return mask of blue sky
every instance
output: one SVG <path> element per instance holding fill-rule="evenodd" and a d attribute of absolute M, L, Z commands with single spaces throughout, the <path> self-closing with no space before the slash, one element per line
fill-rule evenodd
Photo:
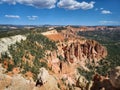
<path fill-rule="evenodd" d="M 8 24 L 27 25 L 41 25 L 45 24 L 58 25 L 120 25 L 120 0 L 0 0 L 0 24 Z"/>

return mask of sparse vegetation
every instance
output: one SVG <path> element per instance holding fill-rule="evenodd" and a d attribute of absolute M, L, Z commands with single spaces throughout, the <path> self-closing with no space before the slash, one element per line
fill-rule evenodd
<path fill-rule="evenodd" d="M 52 50 L 57 49 L 55 42 L 51 41 L 47 38 L 41 34 L 39 33 L 30 33 L 27 37 L 27 38 L 24 42 L 22 39 L 21 43 L 17 42 L 15 42 L 17 43 L 10 46 L 9 45 L 9 50 L 11 57 L 12 55 L 12 60 L 14 64 L 13 65 L 9 64 L 8 65 L 8 71 L 10 71 L 15 67 L 19 67 L 24 70 L 22 72 L 23 74 L 29 71 L 33 73 L 34 75 L 34 79 L 35 79 L 38 73 L 40 67 L 46 67 L 47 69 L 47 63 L 43 62 L 40 61 L 40 59 L 44 58 L 45 54 L 45 51 L 48 50 Z M 2 61 L 6 60 L 3 58 L 8 58 L 8 56 L 6 52 L 3 56 L 2 54 L 3 59 L 2 57 Z M 35 58 L 32 58 L 33 57 Z"/>
<path fill-rule="evenodd" d="M 40 33 L 44 31 L 40 28 L 35 28 L 37 29 L 24 31 L 22 33 L 18 33 L 18 34 L 22 34 L 26 35 L 27 39 L 23 41 L 22 39 L 20 43 L 19 42 L 15 42 L 17 43 L 10 46 L 9 47 L 9 51 L 12 58 L 9 57 L 8 53 L 3 53 L 1 58 L 0 62 L 2 62 L 7 71 L 11 71 L 16 67 L 20 67 L 22 75 L 28 72 L 31 72 L 33 75 L 33 79 L 36 80 L 37 76 L 37 75 L 39 72 L 39 68 L 42 67 L 48 68 L 47 64 L 47 60 L 44 59 L 45 55 L 46 57 L 45 51 L 48 50 L 52 51 L 53 50 L 57 49 L 56 42 L 54 42 L 50 40 L 41 34 Z M 120 31 L 114 30 L 116 31 L 111 31 L 108 30 L 104 31 L 91 31 L 79 32 L 78 34 L 85 37 L 89 39 L 93 39 L 99 42 L 103 45 L 107 47 L 108 53 L 108 54 L 107 58 L 104 59 L 99 62 L 99 66 L 95 66 L 95 63 L 93 59 L 93 62 L 87 62 L 86 66 L 89 70 L 87 71 L 86 69 L 86 71 L 80 67 L 78 69 L 79 73 L 83 76 L 89 81 L 91 81 L 92 77 L 95 73 L 98 73 L 102 75 L 106 75 L 110 69 L 119 65 L 120 65 L 120 61 L 119 63 L 120 57 L 120 52 L 118 52 L 120 49 L 119 44 L 120 46 L 120 38 L 119 40 Z M 62 62 L 67 62 L 63 56 L 61 55 L 60 55 L 56 57 Z M 59 31 L 65 28 L 57 28 L 58 32 Z M 10 36 L 12 35 L 16 35 L 17 33 L 13 33 L 15 34 L 10 34 Z M 45 32 L 47 29 L 48 28 L 44 28 Z M 7 36 L 6 34 L 5 38 Z M 3 37 L 2 35 L 1 37 Z M 9 37 L 9 34 L 8 35 Z"/>
<path fill-rule="evenodd" d="M 106 72 L 110 71 L 108 70 L 117 66 L 120 66 L 120 51 L 119 53 L 120 49 L 120 37 L 119 39 L 120 34 L 120 30 L 99 30 L 97 31 L 91 31 L 79 32 L 78 35 L 83 36 L 89 39 L 93 39 L 99 42 L 106 47 L 107 47 L 108 52 L 108 56 L 104 59 L 99 62 L 99 65 L 100 66 L 96 67 L 96 69 L 98 73 L 104 75 L 108 73 Z"/>
<path fill-rule="evenodd" d="M 83 76 L 89 81 L 91 81 L 93 76 L 96 72 L 96 68 L 94 60 L 92 60 L 91 64 L 88 59 L 87 65 L 86 63 L 86 67 L 90 70 L 88 72 L 86 69 L 86 71 L 82 68 L 81 67 L 77 68 L 79 73 Z"/>

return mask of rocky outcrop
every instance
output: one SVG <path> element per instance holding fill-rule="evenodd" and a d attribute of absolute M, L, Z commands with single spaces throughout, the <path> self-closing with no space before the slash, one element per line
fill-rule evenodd
<path fill-rule="evenodd" d="M 3 69 L 4 68 L 0 67 L 0 70 L 2 70 L 0 73 L 0 90 L 60 90 L 58 87 L 58 83 L 56 78 L 48 73 L 48 72 L 45 68 L 41 68 L 40 71 L 40 73 L 38 75 L 38 79 L 42 78 L 40 79 L 44 82 L 42 86 L 37 86 L 36 88 L 35 83 L 36 82 L 27 79 L 20 74 L 15 74 L 12 76 L 6 75 L 3 71 L 2 73 Z"/>
<path fill-rule="evenodd" d="M 0 56 L 1 58 L 1 53 L 9 51 L 8 50 L 8 46 L 12 45 L 10 44 L 15 44 L 16 42 L 20 42 L 22 40 L 26 40 L 26 37 L 22 35 L 17 35 L 15 36 L 14 36 L 3 38 L 0 39 Z"/>
<path fill-rule="evenodd" d="M 98 65 L 97 62 L 99 62 L 101 59 L 106 57 L 107 55 L 107 51 L 105 47 L 101 45 L 97 42 L 93 40 L 83 40 L 76 38 L 78 39 L 71 39 L 65 42 L 65 41 L 57 43 L 58 50 L 56 52 L 56 50 L 51 52 L 47 51 L 46 52 L 47 57 L 46 58 L 48 61 L 48 66 L 54 74 L 52 75 L 55 75 L 58 81 L 60 79 L 64 84 L 64 85 L 62 85 L 62 83 L 59 84 L 63 86 L 62 89 L 63 90 L 69 89 L 68 88 L 72 90 L 77 89 L 86 90 L 90 90 L 91 86 L 92 86 L 93 82 L 89 83 L 88 82 L 84 76 L 80 75 L 80 74 L 77 70 L 78 67 L 82 67 L 84 70 L 88 70 L 89 72 L 89 68 L 86 67 L 86 64 L 91 63 L 92 63 L 94 59 L 95 62 L 97 66 Z M 64 86 L 65 85 L 67 86 L 64 87 Z"/>
<path fill-rule="evenodd" d="M 27 80 L 19 74 L 15 75 L 11 78 L 11 80 L 10 85 L 7 86 L 5 90 L 33 90 L 34 86 L 34 83 L 29 80 Z"/>
<path fill-rule="evenodd" d="M 48 81 L 49 74 L 48 71 L 45 68 L 40 68 L 39 74 L 38 74 L 38 78 L 37 79 L 38 79 L 38 83 L 40 83 L 43 84 L 46 83 Z M 37 83 L 36 83 L 37 84 Z M 36 86 L 37 86 L 37 85 Z"/>
<path fill-rule="evenodd" d="M 53 90 L 58 90 L 56 89 L 55 89 L 57 86 L 57 81 L 58 81 L 61 90 L 81 90 L 90 90 L 90 89 L 93 84 L 93 82 L 89 83 L 84 76 L 80 75 L 78 71 L 77 70 L 78 67 L 84 67 L 82 68 L 86 70 L 90 71 L 89 70 L 86 66 L 86 64 L 91 63 L 92 63 L 94 59 L 95 64 L 96 63 L 99 62 L 99 61 L 107 56 L 107 52 L 106 48 L 97 42 L 93 40 L 86 40 L 88 39 L 81 40 L 80 37 L 75 36 L 72 31 L 68 33 L 66 33 L 67 31 L 63 34 L 65 40 L 63 42 L 62 40 L 56 43 L 58 49 L 51 52 L 52 51 L 46 51 L 46 55 L 45 59 L 49 62 L 47 63 L 50 70 L 50 73 L 56 77 L 56 79 L 52 76 L 50 74 L 49 76 L 47 71 L 46 74 L 45 83 L 42 82 L 45 81 L 41 79 L 42 74 L 39 74 L 38 80 L 44 84 L 39 86 L 41 87 L 40 88 L 36 87 L 37 89 L 37 90 L 41 89 L 42 90 L 48 90 L 48 86 L 49 87 L 53 88 L 54 88 Z M 56 81 L 55 82 L 54 87 L 53 86 L 49 77 L 55 79 L 51 81 Z M 54 38 L 54 36 L 52 32 L 53 37 L 51 38 Z M 52 40 L 54 39 L 49 38 Z M 45 71 L 47 70 L 42 70 Z M 55 39 L 54 41 L 56 41 Z M 50 88 L 49 89 L 50 90 Z"/>
<path fill-rule="evenodd" d="M 59 42 L 57 45 L 58 49 L 57 51 L 49 52 L 45 53 L 47 54 L 47 58 L 46 58 L 48 61 L 48 63 L 51 69 L 56 73 L 58 73 L 60 70 L 60 61 L 62 61 L 61 65 L 64 73 L 65 69 L 63 68 L 68 68 L 68 66 L 67 65 L 74 64 L 74 68 L 77 65 L 81 66 L 85 69 L 87 70 L 87 68 L 85 66 L 88 62 L 89 64 L 93 62 L 93 59 L 95 63 L 99 62 L 99 61 L 107 56 L 107 51 L 105 47 L 101 45 L 97 42 L 93 40 L 81 40 L 77 39 L 75 40 L 69 40 L 66 42 Z M 69 64 L 66 65 L 65 61 L 66 62 Z M 68 69 L 67 71 L 69 71 Z"/>
<path fill-rule="evenodd" d="M 110 81 L 111 83 L 114 87 L 119 89 L 120 90 L 120 66 L 117 67 L 112 70 L 111 69 L 110 76 Z"/>
<path fill-rule="evenodd" d="M 33 90 L 35 84 L 33 84 L 35 83 L 31 81 L 26 79 L 20 74 L 16 74 L 12 76 L 10 76 L 4 73 L 5 72 L 0 72 L 0 90 Z M 1 66 L 0 68 L 1 70 Z"/>
<path fill-rule="evenodd" d="M 44 68 L 40 68 L 40 73 L 38 74 L 38 78 L 36 84 L 38 84 L 35 86 L 38 86 L 33 89 L 36 90 L 61 90 L 58 88 L 58 84 L 56 79 L 54 78 L 56 77 L 54 77 L 48 73 L 48 71 Z M 40 87 L 37 85 L 42 84 L 40 86 Z"/>
<path fill-rule="evenodd" d="M 82 41 L 77 40 L 73 41 L 68 44 L 63 48 L 64 52 L 65 59 L 71 63 L 77 62 L 75 61 L 76 59 L 78 63 L 80 61 L 91 60 L 95 60 L 96 62 L 102 59 L 103 57 L 104 59 L 107 55 L 107 51 L 106 48 L 101 45 L 97 42 L 93 40 L 86 40 Z"/>
<path fill-rule="evenodd" d="M 58 87 L 57 80 L 55 79 L 56 78 L 51 75 L 49 75 L 48 80 L 46 83 L 39 87 L 40 86 L 34 87 L 34 89 L 32 90 L 60 90 Z"/>
<path fill-rule="evenodd" d="M 35 83 L 33 81 L 25 79 L 21 74 L 14 74 L 11 76 L 8 75 L 4 72 L 6 71 L 1 65 L 0 63 L 0 90 L 33 90 L 33 89 L 35 85 Z"/>
<path fill-rule="evenodd" d="M 63 36 L 65 35 L 61 41 L 57 40 L 59 41 L 56 43 L 58 49 L 53 51 L 46 50 L 46 55 L 43 60 L 47 60 L 48 70 L 44 69 L 46 68 L 40 68 L 36 84 L 36 86 L 35 87 L 35 83 L 31 81 L 26 79 L 21 75 L 17 73 L 13 73 L 16 74 L 11 77 L 11 76 L 8 84 L 3 85 L 5 90 L 61 90 L 90 90 L 92 84 L 89 85 L 89 84 L 85 77 L 81 75 L 80 74 L 77 70 L 78 67 L 84 67 L 82 68 L 89 71 L 89 68 L 86 67 L 86 64 L 91 63 L 94 59 L 95 63 L 96 63 L 103 58 L 105 58 L 107 55 L 107 51 L 105 47 L 101 45 L 97 42 L 93 40 L 82 40 L 73 34 L 72 30 L 70 33 L 71 34 L 62 34 Z M 43 33 L 43 35 L 49 35 L 58 34 L 57 32 L 53 30 L 52 32 Z M 41 49 L 42 47 L 37 42 L 36 45 L 40 46 Z M 90 89 L 85 89 L 88 88 Z M 19 39 L 18 41 L 20 41 Z"/>

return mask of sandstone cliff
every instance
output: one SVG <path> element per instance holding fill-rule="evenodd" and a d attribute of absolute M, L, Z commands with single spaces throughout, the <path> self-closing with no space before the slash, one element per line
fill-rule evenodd
<path fill-rule="evenodd" d="M 77 87 L 81 88 L 82 89 L 88 90 L 89 87 L 89 90 L 92 85 L 88 83 L 88 82 L 84 76 L 80 75 L 80 74 L 77 69 L 77 68 L 81 68 L 86 71 L 90 71 L 90 70 L 87 66 L 87 64 L 92 64 L 94 62 L 97 67 L 99 61 L 107 56 L 107 49 L 103 46 L 97 42 L 93 40 L 82 39 L 81 37 L 77 36 L 76 32 L 74 32 L 70 29 L 68 27 L 68 29 L 61 32 L 61 37 L 63 37 L 63 39 L 56 38 L 53 36 L 56 35 L 56 31 L 55 34 L 53 33 L 49 33 L 54 37 L 48 37 L 48 35 L 44 34 L 50 39 L 56 41 L 58 41 L 57 44 L 56 43 L 58 49 L 51 52 L 52 51 L 46 51 L 46 55 L 45 59 L 47 59 L 48 63 L 47 63 L 50 70 L 49 72 L 56 77 L 59 82 L 60 85 L 63 85 L 59 88 L 61 88 L 61 90 L 71 89 L 73 90 Z"/>
<path fill-rule="evenodd" d="M 53 50 L 45 50 L 45 58 L 44 56 L 43 60 L 46 60 L 47 68 L 48 66 L 47 70 L 45 69 L 40 69 L 42 73 L 39 73 L 38 78 L 38 79 L 42 79 L 42 86 L 35 86 L 35 82 L 33 82 L 30 80 L 28 80 L 21 75 L 22 74 L 14 73 L 14 75 L 12 76 L 10 76 L 10 80 L 8 84 L 3 87 L 6 90 L 47 90 L 78 90 L 90 90 L 90 88 L 92 85 L 83 75 L 82 76 L 78 70 L 78 68 L 81 68 L 86 71 L 90 72 L 90 68 L 87 67 L 87 64 L 92 64 L 94 61 L 94 63 L 97 67 L 99 61 L 107 56 L 107 52 L 106 48 L 97 42 L 93 40 L 89 40 L 81 38 L 82 37 L 77 36 L 76 32 L 71 31 L 73 30 L 68 29 L 67 31 L 64 31 L 60 33 L 54 30 L 51 32 L 47 32 L 42 34 L 46 36 L 50 39 L 56 41 L 57 49 L 52 51 Z M 59 34 L 61 38 L 55 38 L 54 35 L 55 33 L 55 36 Z M 36 45 L 41 46 L 38 48 L 42 48 L 43 46 L 39 45 L 41 44 L 36 43 Z M 41 63 L 43 61 L 41 60 L 40 60 Z M 29 61 L 30 61 L 29 57 L 28 60 Z"/>
<path fill-rule="evenodd" d="M 107 55 L 107 53 L 106 48 L 101 45 L 97 42 L 93 40 L 78 40 L 80 39 L 68 42 L 66 46 L 64 48 L 63 46 L 64 55 L 67 61 L 71 62 L 70 63 L 88 60 L 93 60 L 97 61 L 101 60 L 101 59 L 106 57 Z M 78 61 L 75 61 L 76 60 Z"/>
<path fill-rule="evenodd" d="M 56 51 L 50 52 L 46 52 L 47 56 L 48 64 L 52 66 L 50 67 L 53 67 L 53 70 L 55 67 L 55 70 L 53 71 L 57 72 L 56 68 L 57 70 L 57 67 L 59 72 L 60 68 L 57 66 L 60 62 L 59 58 L 60 59 L 62 59 L 60 60 L 66 62 L 71 65 L 72 65 L 72 64 L 76 66 L 76 65 L 83 66 L 81 67 L 85 68 L 85 65 L 88 63 L 90 63 L 94 61 L 97 65 L 97 61 L 98 63 L 99 61 L 107 56 L 107 51 L 105 47 L 101 45 L 97 42 L 93 40 L 81 40 L 78 39 L 74 40 L 70 40 L 66 42 L 62 42 L 58 43 L 57 48 L 58 46 L 58 50 Z M 63 67 L 64 66 L 66 67 L 65 63 L 63 63 Z"/>

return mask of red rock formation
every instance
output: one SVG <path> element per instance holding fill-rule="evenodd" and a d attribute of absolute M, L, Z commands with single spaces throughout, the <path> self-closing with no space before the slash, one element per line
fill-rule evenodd
<path fill-rule="evenodd" d="M 68 44 L 64 47 L 63 48 L 65 59 L 71 63 L 73 63 L 75 58 L 76 59 L 78 60 L 76 61 L 88 60 L 86 59 L 92 60 L 96 60 L 96 62 L 103 58 L 105 58 L 107 56 L 107 52 L 105 48 L 106 47 L 104 47 L 97 42 L 92 40 L 85 40 L 85 41 L 81 43 L 79 40 L 79 43 L 76 39 L 76 41 L 74 41 Z"/>
<path fill-rule="evenodd" d="M 64 39 L 63 35 L 59 34 L 50 34 L 52 35 L 47 35 L 45 36 L 52 40 L 57 41 L 63 41 Z"/>
<path fill-rule="evenodd" d="M 58 80 L 62 78 L 63 80 L 65 77 L 65 81 L 64 83 L 71 85 L 75 85 L 78 79 L 79 78 L 75 78 L 76 76 L 76 72 L 74 72 L 78 69 L 77 68 L 81 66 L 84 69 L 88 71 L 90 70 L 86 67 L 87 62 L 88 63 L 92 63 L 93 59 L 95 62 L 96 63 L 107 56 L 107 51 L 105 47 L 101 45 L 97 42 L 93 40 L 85 40 L 85 39 L 83 40 L 78 36 L 74 34 L 75 33 L 69 30 L 67 31 L 68 30 L 62 32 L 63 37 L 64 35 L 64 39 L 63 41 L 61 40 L 56 44 L 58 49 L 51 52 L 52 51 L 46 51 L 46 58 L 48 62 L 48 66 L 52 72 L 50 73 L 54 73 L 54 74 Z M 54 34 L 53 37 L 51 38 L 54 38 Z M 54 41 L 56 41 L 55 39 Z M 81 84 L 80 82 L 79 84 Z"/>

